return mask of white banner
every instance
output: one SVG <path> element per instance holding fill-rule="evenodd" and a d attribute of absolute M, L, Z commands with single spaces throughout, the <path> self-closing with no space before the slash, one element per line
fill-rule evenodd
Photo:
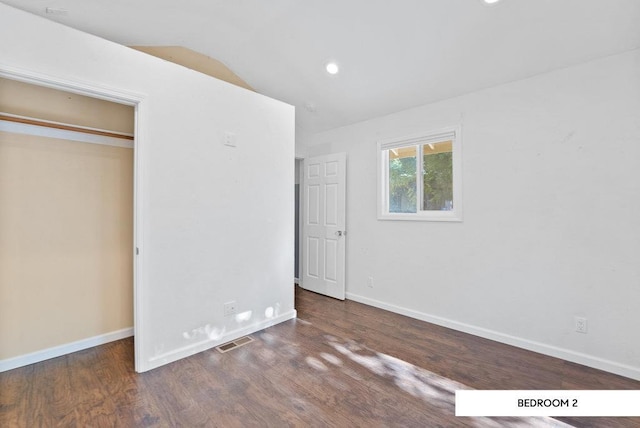
<path fill-rule="evenodd" d="M 490 390 L 456 390 L 455 395 L 455 416 L 511 416 L 515 417 L 524 416 L 582 416 L 595 417 L 602 416 L 617 417 L 640 417 L 640 391 L 636 390 Z"/>

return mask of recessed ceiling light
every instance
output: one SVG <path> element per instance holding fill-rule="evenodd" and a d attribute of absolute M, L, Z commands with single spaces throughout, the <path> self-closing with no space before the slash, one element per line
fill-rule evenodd
<path fill-rule="evenodd" d="M 337 64 L 338 63 L 332 62 L 328 62 L 325 67 L 327 72 L 330 74 L 334 75 L 338 73 L 339 72 L 339 68 Z"/>
<path fill-rule="evenodd" d="M 487 4 L 494 4 L 500 1 L 501 0 L 482 0 Z"/>

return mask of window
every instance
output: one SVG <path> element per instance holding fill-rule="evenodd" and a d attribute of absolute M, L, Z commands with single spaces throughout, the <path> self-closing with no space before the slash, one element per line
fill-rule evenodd
<path fill-rule="evenodd" d="M 460 127 L 378 142 L 379 173 L 378 188 L 378 218 L 384 220 L 461 221 L 461 142 Z"/>

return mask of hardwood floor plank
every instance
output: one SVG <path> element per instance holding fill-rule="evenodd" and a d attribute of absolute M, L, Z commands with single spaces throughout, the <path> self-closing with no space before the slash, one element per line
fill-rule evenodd
<path fill-rule="evenodd" d="M 53 426 L 55 421 L 50 414 L 50 408 L 48 405 L 49 397 L 52 393 L 51 385 L 47 378 L 49 367 L 57 362 L 48 360 L 34 366 L 31 376 L 29 376 L 31 385 L 27 399 L 26 414 L 26 426 Z"/>
<path fill-rule="evenodd" d="M 24 381 L 33 375 L 34 365 L 30 365 L 25 367 L 15 369 L 0 374 L 0 426 L 5 427 L 18 427 L 27 425 L 27 417 L 29 413 L 29 405 L 28 398 L 31 394 L 30 390 L 33 384 Z"/>
<path fill-rule="evenodd" d="M 135 373 L 133 365 L 133 337 L 0 374 L 0 426 L 9 428 L 62 426 L 157 427 L 395 427 L 608 427 L 617 428 L 640 427 L 640 418 L 455 418 L 454 390 L 462 389 L 640 389 L 640 382 L 430 324 L 351 301 L 340 301 L 297 289 L 296 300 L 298 319 L 285 322 L 253 334 L 253 342 L 224 354 L 212 349 L 142 374 Z"/>
<path fill-rule="evenodd" d="M 345 421 L 339 426 L 389 426 L 395 424 L 405 425 L 410 422 L 423 424 L 428 422 L 424 411 L 429 405 L 415 400 L 410 396 L 393 386 L 389 378 L 366 372 L 366 368 L 354 361 L 347 359 L 337 363 L 339 357 L 330 353 L 334 349 L 320 344 L 313 348 L 304 350 L 309 354 L 303 354 L 295 361 L 289 362 L 293 367 L 286 370 L 272 369 L 276 373 L 283 373 L 287 381 L 297 386 L 299 393 L 308 400 L 315 400 L 318 405 L 330 411 L 334 416 L 341 416 Z"/>

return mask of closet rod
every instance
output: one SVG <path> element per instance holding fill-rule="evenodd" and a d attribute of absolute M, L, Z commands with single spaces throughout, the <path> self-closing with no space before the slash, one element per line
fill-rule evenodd
<path fill-rule="evenodd" d="M 99 129 L 79 126 L 72 125 L 56 122 L 38 119 L 6 113 L 0 112 L 0 120 L 19 123 L 52 128 L 71 131 L 80 132 L 88 134 L 98 135 L 129 140 L 134 140 L 133 135 L 108 131 Z"/>

